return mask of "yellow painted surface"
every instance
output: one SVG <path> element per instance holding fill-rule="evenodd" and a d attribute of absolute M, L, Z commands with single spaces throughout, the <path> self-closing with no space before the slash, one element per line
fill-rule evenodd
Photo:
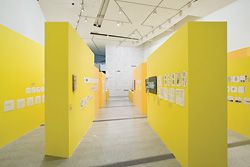
<path fill-rule="evenodd" d="M 42 92 L 26 94 L 26 88 L 36 88 L 44 86 L 44 54 L 43 47 L 39 44 L 13 31 L 2 25 L 0 25 L 0 75 L 1 80 L 0 87 L 0 148 L 11 142 L 15 140 L 26 133 L 44 123 L 44 105 L 42 102 L 39 104 L 35 104 L 32 106 L 27 107 L 27 98 L 32 97 L 35 99 L 36 95 L 41 97 L 44 93 Z M 4 101 L 8 100 L 15 100 L 15 109 L 11 111 L 4 112 Z M 25 99 L 25 107 L 21 109 L 17 108 L 17 99 Z"/>
<path fill-rule="evenodd" d="M 166 74 L 171 74 L 181 72 L 187 72 L 187 86 L 183 88 L 185 91 L 185 105 L 181 106 L 159 98 L 158 96 L 150 93 L 147 95 L 148 109 L 148 120 L 150 124 L 162 140 L 176 157 L 183 167 L 227 167 L 227 117 L 226 112 L 227 108 L 226 97 L 226 65 L 226 53 L 227 49 L 226 44 L 226 23 L 200 22 L 190 22 L 179 30 L 147 59 L 147 73 L 148 77 L 153 76 L 163 76 Z M 181 89 L 175 85 L 167 88 Z"/>
<path fill-rule="evenodd" d="M 244 93 L 236 93 L 228 92 L 228 96 L 237 97 L 241 97 L 244 101 L 244 98 L 250 98 L 250 48 L 244 48 L 239 50 L 229 53 L 228 60 L 228 76 L 236 76 L 247 75 L 248 77 L 248 82 L 244 83 L 238 82 L 240 83 L 228 83 L 228 86 L 234 86 L 238 87 L 241 86 L 245 86 L 246 88 L 246 92 Z M 250 105 L 244 104 L 238 104 L 234 102 L 228 102 L 228 125 L 230 129 L 239 133 L 247 136 L 250 137 Z"/>
<path fill-rule="evenodd" d="M 75 31 L 68 23 L 57 23 L 49 22 L 46 23 L 45 54 L 45 63 L 46 107 L 45 117 L 46 129 L 46 142 L 45 147 L 46 155 L 68 158 L 70 157 L 89 128 L 95 116 L 95 93 L 92 89 L 95 84 L 93 83 L 85 83 L 82 78 L 86 77 L 96 79 L 94 63 L 94 56 L 92 52 Z M 77 87 L 75 92 L 72 91 L 72 75 L 75 75 L 77 79 Z M 84 107 L 80 105 L 82 99 L 88 99 Z"/>
<path fill-rule="evenodd" d="M 132 104 L 133 102 L 134 96 L 133 98 L 134 91 L 130 90 L 129 91 L 129 100 Z"/>
<path fill-rule="evenodd" d="M 107 105 L 109 98 L 109 90 L 105 90 L 105 95 L 106 101 L 105 99 Z"/>
<path fill-rule="evenodd" d="M 147 115 L 147 103 L 146 90 L 145 81 L 147 74 L 147 65 L 146 63 L 142 63 L 137 67 L 135 68 L 134 73 L 134 79 L 136 83 L 136 86 L 134 91 L 133 102 L 140 112 L 142 112 L 143 115 Z"/>

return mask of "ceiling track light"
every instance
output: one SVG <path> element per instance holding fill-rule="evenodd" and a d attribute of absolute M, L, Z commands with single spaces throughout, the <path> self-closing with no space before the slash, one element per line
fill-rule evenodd
<path fill-rule="evenodd" d="M 85 17 L 84 22 L 87 23 L 88 21 L 87 17 Z"/>
<path fill-rule="evenodd" d="M 100 28 L 101 27 L 106 13 L 110 0 L 102 0 L 102 2 L 95 21 L 94 23 L 94 27 L 95 26 Z"/>
<path fill-rule="evenodd" d="M 103 36 L 107 37 L 107 36 L 115 38 L 118 38 L 132 40 L 139 40 L 137 38 L 133 38 L 124 36 L 114 35 L 110 34 L 106 34 L 100 33 L 93 32 L 89 33 L 92 35 Z"/>
<path fill-rule="evenodd" d="M 80 13 L 79 13 L 77 22 L 75 30 L 77 30 L 79 25 L 82 14 L 82 13 L 84 10 L 84 0 L 82 0 L 80 5 L 81 7 Z M 71 4 L 74 5 L 74 3 Z"/>
<path fill-rule="evenodd" d="M 182 16 L 183 12 L 184 11 L 180 10 L 179 15 L 180 16 Z"/>
<path fill-rule="evenodd" d="M 119 6 L 119 12 L 117 12 L 121 15 L 123 13 L 121 8 Z"/>
<path fill-rule="evenodd" d="M 155 8 L 153 11 L 153 14 L 157 14 L 157 10 Z"/>

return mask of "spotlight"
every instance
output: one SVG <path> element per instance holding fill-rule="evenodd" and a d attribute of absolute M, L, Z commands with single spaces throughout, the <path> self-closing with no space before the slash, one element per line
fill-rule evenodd
<path fill-rule="evenodd" d="M 119 8 L 119 12 L 117 13 L 122 14 L 122 10 L 123 9 Z"/>
<path fill-rule="evenodd" d="M 87 23 L 88 22 L 87 17 L 85 17 L 84 22 Z"/>
<path fill-rule="evenodd" d="M 179 15 L 180 16 L 182 16 L 183 12 L 184 11 L 180 10 Z"/>

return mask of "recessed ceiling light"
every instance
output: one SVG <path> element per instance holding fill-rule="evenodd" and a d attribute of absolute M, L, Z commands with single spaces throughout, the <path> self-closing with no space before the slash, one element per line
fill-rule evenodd
<path fill-rule="evenodd" d="M 122 14 L 122 10 L 123 9 L 119 8 L 119 12 L 117 13 Z"/>
<path fill-rule="evenodd" d="M 121 25 L 121 23 L 119 22 L 117 22 L 117 27 L 120 27 Z"/>
<path fill-rule="evenodd" d="M 73 1 L 72 5 L 76 4 L 74 3 Z"/>
<path fill-rule="evenodd" d="M 88 21 L 88 20 L 86 16 L 84 22 L 87 23 Z"/>

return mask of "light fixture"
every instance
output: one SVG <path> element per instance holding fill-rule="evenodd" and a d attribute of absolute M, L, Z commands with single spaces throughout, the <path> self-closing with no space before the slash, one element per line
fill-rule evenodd
<path fill-rule="evenodd" d="M 179 15 L 180 16 L 182 16 L 183 12 L 184 11 L 180 10 Z"/>
<path fill-rule="evenodd" d="M 95 22 L 94 21 L 94 26 L 98 27 L 100 28 L 103 22 L 104 18 L 105 15 L 109 4 L 110 0 L 102 0 L 100 8 L 97 14 Z"/>
<path fill-rule="evenodd" d="M 84 22 L 87 23 L 88 21 L 87 17 L 85 17 Z"/>
<path fill-rule="evenodd" d="M 117 22 L 117 27 L 120 27 L 121 25 L 121 23 L 119 22 Z"/>
<path fill-rule="evenodd" d="M 188 4 L 188 8 L 190 8 L 192 6 L 192 2 L 189 2 Z"/>
<path fill-rule="evenodd" d="M 121 8 L 119 8 L 119 12 L 117 13 L 122 14 L 123 13 Z"/>
<path fill-rule="evenodd" d="M 157 10 L 155 8 L 153 11 L 153 14 L 157 14 Z"/>

